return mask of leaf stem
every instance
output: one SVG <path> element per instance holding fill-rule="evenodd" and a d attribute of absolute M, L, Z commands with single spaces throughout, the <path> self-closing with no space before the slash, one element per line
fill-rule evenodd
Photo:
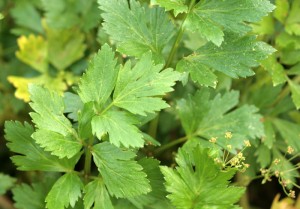
<path fill-rule="evenodd" d="M 184 32 L 184 26 L 183 28 L 186 19 L 188 15 L 193 7 L 195 3 L 195 0 L 191 0 L 188 11 L 185 15 L 181 24 L 175 40 L 173 44 L 172 48 L 169 54 L 167 61 L 165 65 L 165 68 L 171 67 L 170 66 L 175 55 L 178 47 L 183 36 Z"/>
<path fill-rule="evenodd" d="M 172 147 L 180 143 L 187 141 L 190 136 L 186 136 L 182 137 L 172 141 L 171 142 L 164 145 L 155 150 L 155 153 L 156 155 L 170 148 L 171 147 Z"/>
<path fill-rule="evenodd" d="M 157 133 L 157 129 L 159 120 L 159 114 L 150 122 L 149 126 L 148 133 L 151 137 L 156 138 Z"/>
<path fill-rule="evenodd" d="M 94 139 L 95 138 L 91 137 L 88 142 L 88 145 L 86 146 L 85 155 L 84 173 L 85 178 L 87 179 L 91 172 L 91 159 L 92 161 L 91 147 L 93 143 Z"/>

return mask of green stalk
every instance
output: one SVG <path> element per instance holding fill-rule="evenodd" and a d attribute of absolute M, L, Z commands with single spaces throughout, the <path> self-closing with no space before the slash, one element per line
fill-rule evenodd
<path fill-rule="evenodd" d="M 193 7 L 195 3 L 195 0 L 191 0 L 188 11 L 185 15 L 182 22 L 179 30 L 176 37 L 175 42 L 174 42 L 171 50 L 169 56 L 165 65 L 165 68 L 171 67 L 170 66 L 175 55 L 184 33 L 184 29 L 183 27 L 187 17 Z"/>
<path fill-rule="evenodd" d="M 193 7 L 195 3 L 195 0 L 191 0 L 190 4 L 189 5 L 189 9 L 187 13 L 185 15 L 182 22 L 179 30 L 177 33 L 177 35 L 170 52 L 165 65 L 164 68 L 166 68 L 170 67 L 171 64 L 177 51 L 179 45 L 182 39 L 184 32 L 184 28 L 183 26 L 186 19 L 188 15 Z M 156 118 L 150 122 L 149 130 L 148 131 L 149 135 L 153 137 L 154 138 L 156 137 L 158 121 L 159 114 Z"/>
<path fill-rule="evenodd" d="M 155 150 L 155 153 L 156 155 L 176 145 L 184 142 L 188 140 L 187 139 L 190 137 L 188 136 L 184 136 L 186 137 L 182 137 L 178 139 L 171 141 L 171 142 L 164 145 Z"/>
<path fill-rule="evenodd" d="M 95 138 L 91 137 L 88 142 L 87 147 L 86 145 L 85 156 L 84 172 L 84 175 L 86 179 L 87 179 L 91 172 L 91 162 L 92 158 L 91 147 L 93 143 L 94 139 Z"/>

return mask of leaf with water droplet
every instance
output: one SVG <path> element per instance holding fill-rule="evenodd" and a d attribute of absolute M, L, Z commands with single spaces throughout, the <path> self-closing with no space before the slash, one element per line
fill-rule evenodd
<path fill-rule="evenodd" d="M 195 52 L 189 56 L 183 58 L 177 65 L 177 70 L 181 72 L 190 72 L 193 80 L 198 82 L 201 84 L 214 87 L 214 84 L 216 80 L 216 76 L 214 75 L 214 71 L 219 71 L 233 78 L 244 77 L 250 76 L 254 74 L 253 70 L 250 68 L 259 66 L 259 61 L 266 59 L 268 55 L 269 55 L 275 51 L 275 49 L 263 42 L 257 41 L 255 36 L 249 36 L 239 37 L 234 34 L 227 34 L 225 40 L 222 45 L 218 47 L 211 43 L 207 43 L 207 44 L 201 47 Z M 197 77 L 194 75 L 199 75 Z M 201 72 L 194 72 L 199 71 Z"/>

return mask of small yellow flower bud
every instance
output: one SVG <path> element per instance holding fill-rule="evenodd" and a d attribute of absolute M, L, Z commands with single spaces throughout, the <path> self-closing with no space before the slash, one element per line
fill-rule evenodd
<path fill-rule="evenodd" d="M 251 147 L 251 144 L 249 140 L 244 140 L 244 143 L 246 147 Z"/>
<path fill-rule="evenodd" d="M 225 135 L 226 140 L 227 139 L 231 139 L 232 137 L 232 133 L 230 132 L 226 132 Z"/>

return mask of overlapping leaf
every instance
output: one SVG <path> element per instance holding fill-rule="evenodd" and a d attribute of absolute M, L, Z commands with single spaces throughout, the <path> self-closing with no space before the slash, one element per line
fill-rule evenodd
<path fill-rule="evenodd" d="M 239 148 L 243 146 L 243 140 L 248 139 L 253 139 L 264 136 L 263 125 L 260 120 L 261 116 L 255 113 L 259 110 L 256 107 L 247 105 L 242 106 L 234 110 L 232 110 L 238 103 L 239 94 L 235 91 L 227 92 L 222 96 L 218 94 L 212 99 L 209 92 L 207 89 L 203 89 L 197 92 L 194 96 L 190 96 L 185 100 L 180 100 L 177 107 L 180 119 L 188 137 L 201 136 L 209 139 L 212 137 L 218 137 L 218 142 L 221 146 L 225 146 L 226 142 L 224 136 L 225 132 L 231 131 L 233 135 L 229 142 L 233 148 Z"/>
<path fill-rule="evenodd" d="M 149 8 L 141 6 L 140 3 L 134 0 L 130 0 L 129 2 L 121 0 L 113 0 L 109 1 L 103 0 L 98 0 L 100 7 L 104 12 L 102 16 L 104 20 L 103 26 L 105 31 L 109 34 L 112 39 L 117 42 L 117 50 L 128 55 L 140 57 L 145 53 L 151 50 L 154 56 L 154 59 L 158 61 L 162 61 L 162 50 L 168 42 L 173 37 L 173 27 L 162 8 Z"/>
<path fill-rule="evenodd" d="M 164 166 L 160 168 L 165 177 L 166 183 L 166 188 L 169 193 L 168 197 L 176 208 L 185 209 L 195 208 L 196 209 L 204 208 L 227 209 L 239 208 L 238 206 L 234 205 L 239 199 L 244 192 L 244 188 L 229 186 L 229 181 L 235 173 L 235 170 L 221 171 L 218 165 L 215 164 L 213 159 L 208 156 L 208 150 L 202 149 L 197 145 L 195 148 L 187 152 L 181 149 L 178 153 L 176 159 L 178 166 L 174 169 Z"/>
<path fill-rule="evenodd" d="M 111 143 L 119 147 L 121 144 L 127 147 L 131 146 L 138 147 L 142 147 L 144 144 L 143 136 L 142 134 L 135 125 L 137 122 L 135 118 L 125 112 L 110 110 L 99 116 L 94 116 L 92 120 L 92 129 L 100 140 L 104 134 L 109 133 L 109 138 Z"/>
<path fill-rule="evenodd" d="M 55 179 L 54 178 L 50 178 L 45 176 L 43 180 L 37 183 L 34 183 L 31 185 L 24 184 L 24 183 L 17 186 L 12 190 L 13 194 L 13 198 L 15 202 L 14 206 L 19 209 L 42 209 L 46 208 L 46 206 L 45 199 L 52 186 L 55 181 Z"/>
<path fill-rule="evenodd" d="M 49 209 L 64 209 L 70 205 L 73 209 L 77 201 L 81 196 L 81 191 L 83 188 L 83 183 L 82 183 L 80 178 L 74 173 L 67 173 L 58 179 L 53 186 L 48 194 L 46 198 L 46 203 L 47 201 L 46 207 Z"/>
<path fill-rule="evenodd" d="M 82 146 L 76 132 L 72 127 L 71 123 L 64 115 L 64 102 L 62 97 L 58 94 L 36 85 L 31 85 L 29 89 L 31 96 L 32 103 L 29 104 L 35 112 L 30 113 L 34 123 L 38 129 L 34 132 L 32 136 L 39 145 L 52 153 L 60 158 L 66 157 L 70 158 L 78 154 Z"/>
<path fill-rule="evenodd" d="M 179 78 L 179 73 L 175 72 L 171 69 L 166 69 L 162 71 L 162 65 L 156 65 L 153 63 L 151 53 L 144 54 L 132 69 L 130 60 L 119 69 L 114 58 L 114 54 L 108 45 L 104 45 L 90 64 L 88 70 L 81 80 L 78 93 L 81 99 L 85 104 L 90 103 L 92 109 L 94 109 L 94 115 L 85 111 L 80 117 L 84 117 L 84 114 L 90 114 L 92 126 L 92 132 L 96 134 L 99 139 L 108 132 L 110 142 L 117 146 L 134 147 L 143 147 L 143 136 L 135 125 L 137 123 L 135 117 L 126 111 L 144 116 L 149 113 L 153 113 L 162 109 L 168 106 L 166 102 L 162 100 L 161 96 L 173 90 L 172 87 Z M 115 110 L 114 107 L 118 107 L 124 109 L 121 111 Z M 82 123 L 79 119 L 79 127 Z M 113 94 L 111 100 L 110 95 Z M 88 132 L 87 128 L 84 132 Z"/>
<path fill-rule="evenodd" d="M 147 193 L 151 191 L 151 187 L 145 173 L 141 170 L 144 168 L 132 159 L 136 156 L 133 152 L 129 150 L 125 151 L 107 142 L 103 142 L 94 146 L 92 151 L 93 159 L 97 166 L 105 184 L 110 194 L 119 197 L 131 197 Z"/>
<path fill-rule="evenodd" d="M 45 152 L 34 140 L 31 136 L 34 132 L 33 127 L 27 123 L 23 125 L 18 122 L 5 122 L 5 131 L 6 135 L 5 136 L 9 143 L 7 145 L 11 151 L 16 153 L 20 155 L 15 155 L 11 158 L 12 160 L 20 170 L 27 170 L 54 171 L 61 172 L 73 169 L 78 158 L 66 159 L 60 159 L 56 156 L 52 155 L 48 152 Z"/>
<path fill-rule="evenodd" d="M 186 13 L 188 10 L 188 6 L 186 5 L 184 0 L 151 0 L 151 3 L 155 5 L 157 4 L 161 6 L 162 7 L 164 7 L 166 11 L 172 10 L 174 11 L 174 15 L 176 16 L 180 13 Z"/>
<path fill-rule="evenodd" d="M 177 69 L 181 72 L 190 72 L 193 80 L 203 85 L 215 87 L 217 83 L 216 76 L 213 71 L 218 71 L 223 73 L 229 76 L 234 78 L 241 77 L 246 77 L 254 74 L 251 68 L 259 65 L 259 61 L 265 59 L 267 56 L 275 51 L 272 47 L 263 42 L 256 42 L 254 36 L 249 36 L 239 37 L 233 34 L 227 34 L 224 43 L 219 47 L 218 47 L 211 43 L 209 43 L 198 49 L 196 52 L 189 56 L 183 58 L 177 65 Z"/>
<path fill-rule="evenodd" d="M 215 45 L 220 46 L 226 36 L 224 33 L 224 30 L 229 31 L 235 33 L 239 35 L 243 35 L 252 29 L 246 23 L 259 21 L 263 16 L 265 16 L 275 8 L 268 0 L 242 0 L 244 1 L 237 0 L 225 1 L 211 0 L 199 1 L 193 8 L 191 12 L 187 15 L 186 26 L 190 30 L 199 32 L 202 36 L 208 40 L 213 42 Z"/>
<path fill-rule="evenodd" d="M 114 208 L 110 199 L 109 194 L 107 190 L 103 181 L 104 180 L 98 179 L 96 179 L 85 186 L 84 189 L 85 194 L 84 199 L 84 208 L 87 209 L 104 209 L 102 208 L 110 209 L 114 209 Z"/>

